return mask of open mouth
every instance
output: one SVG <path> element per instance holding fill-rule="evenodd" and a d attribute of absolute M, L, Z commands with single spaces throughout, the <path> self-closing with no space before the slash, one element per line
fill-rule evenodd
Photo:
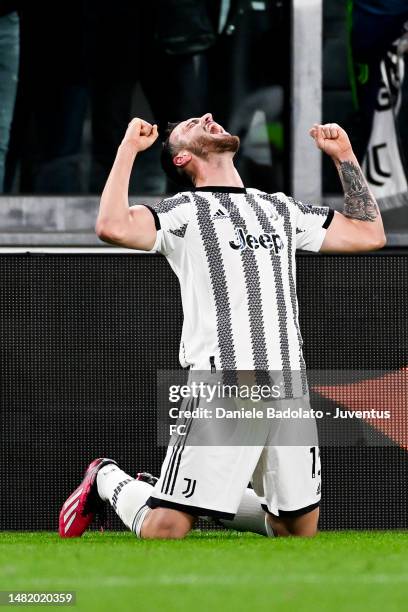
<path fill-rule="evenodd" d="M 208 125 L 207 130 L 208 130 L 210 134 L 223 134 L 224 132 L 223 128 L 215 123 L 216 122 L 212 122 Z"/>

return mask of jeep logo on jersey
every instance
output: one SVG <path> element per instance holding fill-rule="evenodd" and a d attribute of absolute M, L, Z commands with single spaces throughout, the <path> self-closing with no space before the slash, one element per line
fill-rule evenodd
<path fill-rule="evenodd" d="M 237 238 L 236 241 L 230 241 L 229 243 L 232 248 L 236 250 L 244 250 L 245 248 L 249 248 L 255 250 L 261 247 L 268 250 L 274 250 L 277 255 L 283 247 L 283 242 L 278 234 L 266 233 L 261 234 L 257 237 L 251 234 L 246 233 L 242 228 L 236 228 L 236 234 Z"/>

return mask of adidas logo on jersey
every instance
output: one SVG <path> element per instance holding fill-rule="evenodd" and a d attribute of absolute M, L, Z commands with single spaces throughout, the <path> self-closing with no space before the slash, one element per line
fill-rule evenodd
<path fill-rule="evenodd" d="M 269 211 L 269 214 L 272 220 L 276 222 L 277 221 L 279 220 L 279 216 L 276 211 L 274 206 L 273 205 L 269 203 L 268 205 L 267 203 L 267 207 Z"/>
<path fill-rule="evenodd" d="M 213 214 L 213 219 L 216 219 L 229 218 L 229 216 L 225 211 L 220 208 L 215 212 L 214 216 Z"/>
<path fill-rule="evenodd" d="M 236 241 L 229 241 L 230 247 L 236 250 L 242 250 L 249 248 L 254 251 L 260 247 L 269 250 L 274 250 L 275 254 L 279 254 L 284 245 L 282 240 L 278 234 L 274 233 L 265 233 L 261 234 L 257 237 L 247 233 L 241 228 L 236 228 L 236 234 L 237 238 Z"/>

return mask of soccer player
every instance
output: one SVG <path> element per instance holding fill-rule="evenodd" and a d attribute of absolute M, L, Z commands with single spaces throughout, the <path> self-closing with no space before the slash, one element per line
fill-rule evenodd
<path fill-rule="evenodd" d="M 163 253 L 180 281 L 184 320 L 180 349 L 181 365 L 193 371 L 225 371 L 282 372 L 285 394 L 277 402 L 280 407 L 303 408 L 310 406 L 299 326 L 295 279 L 295 250 L 348 253 L 378 249 L 385 245 L 384 230 L 378 206 L 368 187 L 344 130 L 336 124 L 313 125 L 310 134 L 318 148 L 331 157 L 337 168 L 344 191 L 344 210 L 342 214 L 325 207 L 303 204 L 282 193 L 268 194 L 244 186 L 233 162 L 240 143 L 238 137 L 228 133 L 208 114 L 172 125 L 163 147 L 163 165 L 177 179 L 191 185 L 181 192 L 152 208 L 142 205 L 128 207 L 129 179 L 136 156 L 152 145 L 158 136 L 157 127 L 137 118 L 130 122 L 102 195 L 96 230 L 103 240 L 123 247 Z M 198 516 L 212 516 L 232 523 L 246 497 L 256 498 L 246 488 L 249 481 L 253 482 L 256 495 L 263 499 L 269 534 L 311 536 L 316 533 L 319 513 L 320 489 L 320 463 L 316 446 L 271 444 L 267 437 L 262 445 L 213 446 L 189 443 L 187 435 L 169 446 L 158 481 L 154 484 L 149 478 L 132 479 L 110 459 L 97 459 L 90 465 L 81 484 L 67 500 L 60 514 L 60 534 L 67 537 L 82 534 L 102 505 L 108 500 L 127 526 L 142 538 L 180 538 L 187 534 Z M 299 372 L 300 390 L 289 375 Z"/>

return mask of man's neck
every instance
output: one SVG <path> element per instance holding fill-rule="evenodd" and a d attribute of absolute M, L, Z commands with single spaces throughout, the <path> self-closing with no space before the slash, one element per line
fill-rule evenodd
<path fill-rule="evenodd" d="M 243 183 L 235 167 L 231 158 L 226 159 L 219 156 L 210 158 L 204 162 L 196 177 L 195 184 L 195 188 L 208 186 L 231 187 L 244 187 Z"/>

